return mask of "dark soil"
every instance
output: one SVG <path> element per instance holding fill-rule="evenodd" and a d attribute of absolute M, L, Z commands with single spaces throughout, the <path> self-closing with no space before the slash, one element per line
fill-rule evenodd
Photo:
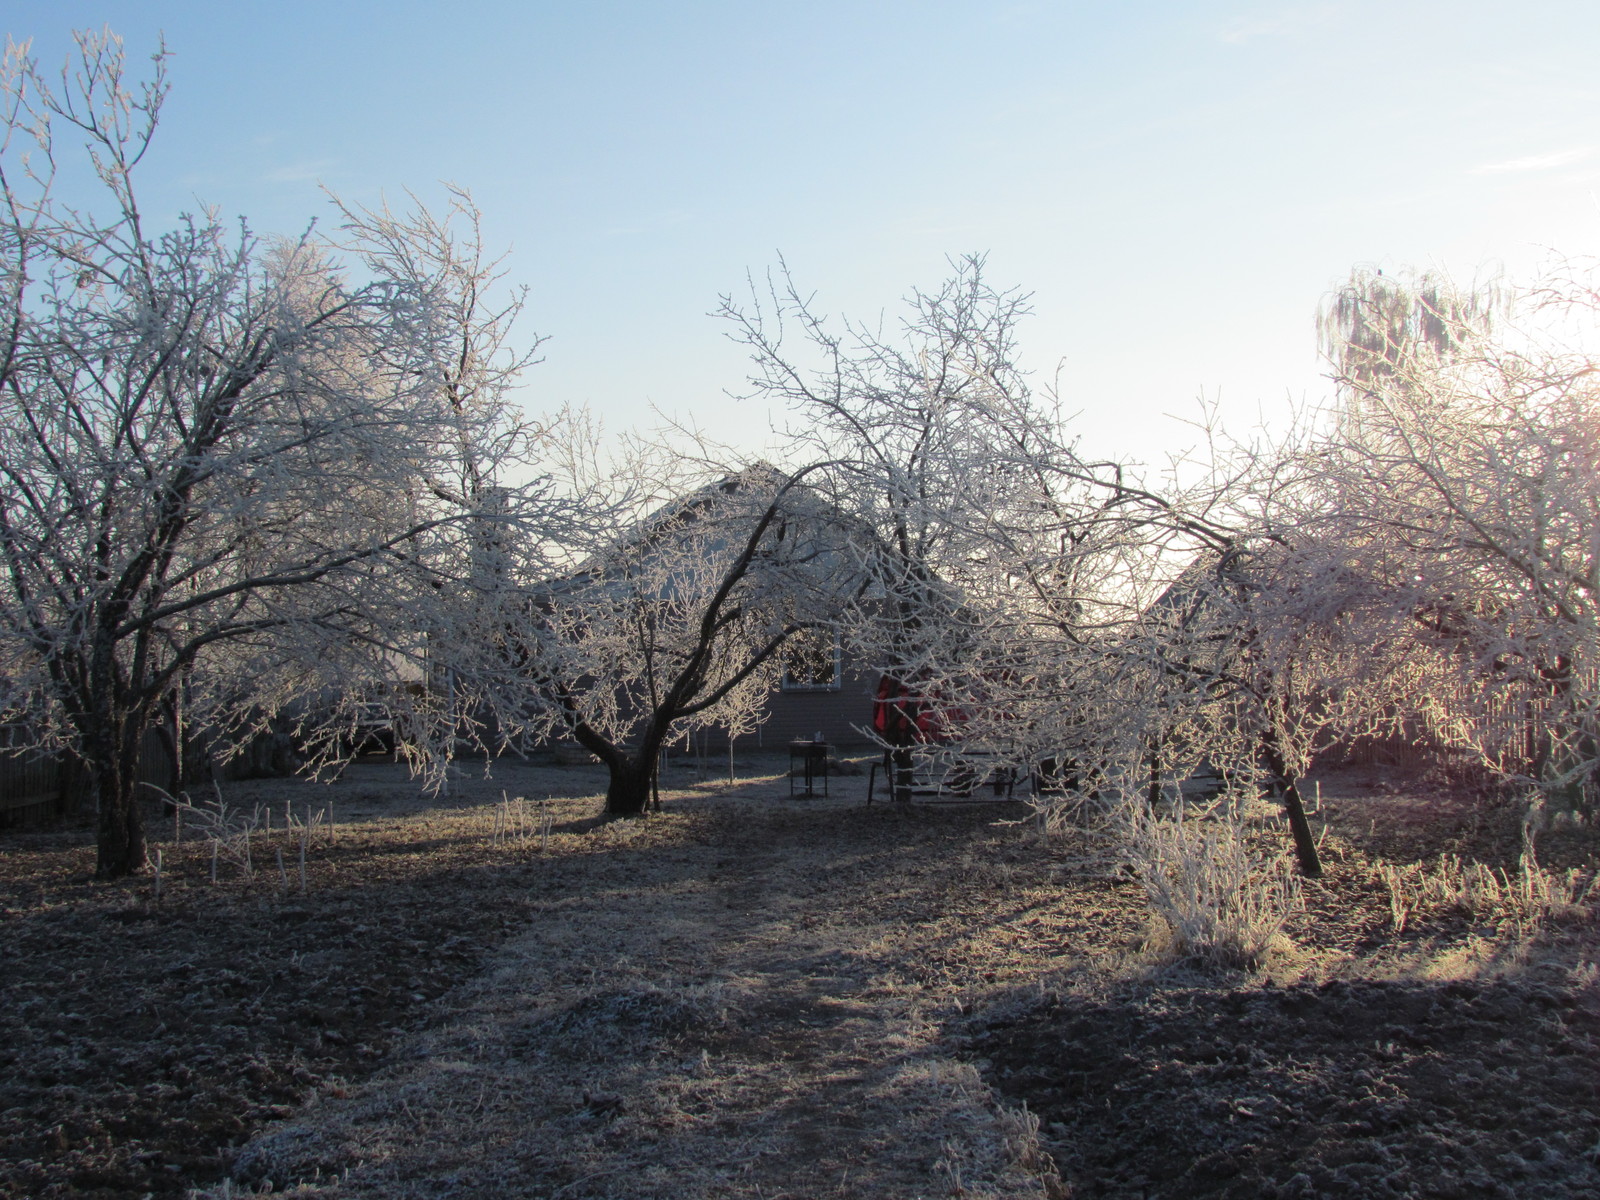
<path fill-rule="evenodd" d="M 171 1196 L 224 1176 L 233 1149 L 264 1124 L 293 1113 L 315 1093 L 338 1095 L 381 1061 L 394 1038 L 423 1019 L 429 1002 L 468 977 L 523 915 L 528 869 L 515 864 L 483 867 L 482 839 L 444 832 L 422 844 L 351 825 L 309 857 L 307 895 L 298 894 L 295 845 L 283 834 L 256 840 L 256 878 L 245 882 L 226 866 L 221 886 L 209 886 L 210 858 L 204 843 L 164 844 L 163 898 L 155 902 L 149 877 L 112 884 L 91 881 L 94 853 L 87 830 L 5 836 L 0 864 L 0 1198 Z M 274 851 L 285 849 L 291 886 L 283 890 Z"/>
<path fill-rule="evenodd" d="M 1487 983 L 1342 981 L 1277 988 L 1179 988 L 1122 995 L 1102 1004 L 1055 996 L 974 1038 L 971 1050 L 989 1060 L 987 1073 L 1004 1095 L 1034 1111 L 1063 1176 L 1085 1197 L 1594 1197 L 1600 1192 L 1600 995 L 1557 970 Z"/>

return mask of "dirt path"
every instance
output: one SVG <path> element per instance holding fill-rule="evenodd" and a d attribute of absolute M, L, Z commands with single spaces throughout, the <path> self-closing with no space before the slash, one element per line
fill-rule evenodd
<path fill-rule="evenodd" d="M 345 1100 L 322 1104 L 244 1152 L 233 1173 L 253 1183 L 340 1179 L 327 1195 L 592 1197 L 1045 1196 L 1050 1174 L 1024 1116 L 999 1104 L 976 1070 L 940 1046 L 940 1021 L 960 1012 L 964 992 L 994 984 L 998 956 L 971 947 L 973 908 L 987 904 L 1023 910 L 1051 902 L 992 865 L 997 841 L 1019 842 L 1016 829 L 995 829 L 996 809 L 894 812 L 789 800 L 765 794 L 741 800 L 676 796 L 664 818 L 559 837 L 525 932 L 505 945 L 484 976 L 452 994 L 439 1024 L 406 1050 L 411 1057 Z M 1036 854 L 1015 869 L 1043 880 L 1049 869 Z"/>

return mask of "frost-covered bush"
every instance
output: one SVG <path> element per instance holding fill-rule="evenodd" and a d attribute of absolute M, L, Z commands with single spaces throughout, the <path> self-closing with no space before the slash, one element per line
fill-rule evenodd
<path fill-rule="evenodd" d="M 1160 820 L 1139 809 L 1128 816 L 1127 861 L 1144 888 L 1151 911 L 1170 932 L 1172 950 L 1177 956 L 1229 966 L 1255 967 L 1281 935 L 1284 924 L 1301 903 L 1300 883 L 1287 856 L 1280 854 L 1265 860 L 1250 851 L 1242 820 L 1228 814 Z"/>

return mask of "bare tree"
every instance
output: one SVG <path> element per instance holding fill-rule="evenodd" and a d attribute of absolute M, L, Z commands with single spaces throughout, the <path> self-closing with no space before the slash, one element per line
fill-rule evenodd
<path fill-rule="evenodd" d="M 1111 681 L 1104 655 L 1116 632 L 1132 625 L 1194 550 L 1227 546 L 1231 534 L 1148 488 L 1123 463 L 1082 457 L 1054 405 L 1036 396 L 1017 362 L 1017 325 L 1027 311 L 1026 297 L 988 285 L 980 256 L 968 256 L 936 292 L 914 292 L 898 335 L 847 321 L 835 326 L 782 274 L 744 305 L 725 299 L 722 312 L 753 356 L 755 393 L 784 400 L 791 409 L 790 437 L 809 455 L 835 463 L 817 484 L 838 509 L 852 513 L 864 533 L 854 550 L 873 583 L 851 621 L 854 650 L 891 679 L 901 719 L 894 748 L 902 784 L 914 755 L 940 760 L 951 775 L 970 777 L 975 756 L 999 769 L 1032 770 L 1042 759 L 1093 789 L 1086 776 L 1109 770 L 1101 690 Z"/>
<path fill-rule="evenodd" d="M 914 293 L 900 337 L 846 322 L 837 333 L 785 275 L 745 307 L 725 299 L 723 310 L 756 363 L 755 391 L 787 401 L 795 415 L 789 434 L 806 452 L 833 462 L 818 486 L 867 533 L 854 549 L 874 585 L 854 614 L 855 648 L 891 678 L 900 732 L 894 752 L 904 769 L 916 754 L 969 781 L 976 765 L 1044 772 L 1050 785 L 1107 799 L 1153 798 L 1204 763 L 1224 762 L 1241 787 L 1265 784 L 1280 791 L 1305 873 L 1320 869 L 1294 781 L 1312 721 L 1299 717 L 1291 660 L 1309 664 L 1309 616 L 1295 639 L 1283 635 L 1267 565 L 1281 571 L 1288 545 L 1270 523 L 1282 505 L 1256 496 L 1285 487 L 1278 458 L 1252 451 L 1216 458 L 1198 479 L 1149 485 L 1126 464 L 1081 456 L 1053 405 L 1037 400 L 1016 361 L 1016 324 L 1027 310 L 1024 297 L 988 287 L 976 257 L 958 261 L 954 276 L 936 293 Z"/>
<path fill-rule="evenodd" d="M 446 534 L 407 544 L 416 575 L 434 592 L 426 611 L 425 664 L 431 687 L 394 692 L 391 707 L 413 736 L 402 744 L 420 767 L 447 759 L 462 740 L 489 751 L 483 719 L 515 727 L 518 690 L 503 687 L 515 652 L 510 634 L 523 610 L 523 581 L 548 573 L 546 534 L 570 516 L 570 504 L 550 494 L 549 481 L 535 469 L 547 427 L 522 415 L 509 395 L 525 370 L 536 362 L 542 337 L 520 347 L 512 339 L 527 289 L 505 289 L 503 258 L 490 258 L 483 244 L 480 212 L 465 189 L 449 186 L 449 202 L 441 216 L 415 200 L 406 212 L 358 208 L 333 199 L 345 219 L 338 245 L 376 281 L 422 287 L 426 298 L 414 311 L 411 356 L 384 363 L 384 370 L 433 397 L 448 432 L 415 466 L 421 506 L 450 519 Z M 434 731 L 436 744 L 419 743 L 417 732 Z"/>
<path fill-rule="evenodd" d="M 134 185 L 167 92 L 161 52 L 146 84 L 128 79 L 120 42 L 109 33 L 79 35 L 76 57 L 53 84 L 20 46 L 8 47 L 0 98 L 5 107 L 0 166 L 2 293 L 0 297 L 0 709 L 25 715 L 43 739 L 68 748 L 86 765 L 99 808 L 98 873 L 109 878 L 140 870 L 146 857 L 134 779 L 142 739 L 164 700 L 188 673 L 208 680 L 215 724 L 241 730 L 262 707 L 392 674 L 397 661 L 416 656 L 454 580 L 444 565 L 469 558 L 466 530 L 485 508 L 479 495 L 439 496 L 466 447 L 483 447 L 507 416 L 502 406 L 458 403 L 439 370 L 463 324 L 450 302 L 462 286 L 433 258 L 407 259 L 359 228 L 371 282 L 354 287 L 308 238 L 267 250 L 244 228 L 232 233 L 211 212 L 182 218 L 165 232 L 150 229 Z M 56 173 L 76 140 L 98 183 L 104 214 L 61 198 Z"/>
<path fill-rule="evenodd" d="M 825 627 L 861 588 L 844 546 L 840 517 L 805 486 L 807 472 L 783 473 L 761 463 L 727 475 L 696 475 L 662 447 L 633 447 L 618 463 L 602 456 L 579 418 L 562 421 L 567 455 L 561 467 L 564 492 L 578 499 L 588 520 L 569 529 L 561 545 L 571 564 L 567 572 L 530 588 L 518 636 L 512 684 L 525 690 L 529 730 L 571 737 L 605 763 L 611 776 L 604 810 L 611 816 L 637 816 L 646 808 L 659 753 L 671 740 L 705 728 L 746 726 L 776 684 L 782 648 L 800 631 Z"/>
<path fill-rule="evenodd" d="M 1332 312 L 1327 338 L 1341 392 L 1338 419 L 1316 457 L 1324 492 L 1338 500 L 1327 518 L 1382 571 L 1383 586 L 1407 615 L 1414 644 L 1433 653 L 1418 658 L 1405 700 L 1443 742 L 1468 750 L 1508 780 L 1531 787 L 1559 807 L 1593 810 L 1600 781 L 1600 574 L 1600 444 L 1592 354 L 1581 343 L 1593 318 L 1596 291 L 1582 272 L 1570 270 L 1494 305 L 1481 295 L 1453 293 L 1437 279 L 1386 281 L 1378 299 L 1366 301 L 1377 281 L 1358 278 Z M 1391 315 L 1380 321 L 1365 316 L 1378 309 Z"/>
<path fill-rule="evenodd" d="M 743 303 L 725 296 L 721 309 L 735 339 L 751 350 L 753 394 L 782 401 L 791 412 L 787 433 L 795 458 L 830 463 L 812 482 L 836 510 L 850 515 L 858 534 L 851 548 L 870 586 L 848 622 L 853 652 L 894 681 L 902 705 L 917 709 L 922 725 L 945 726 L 968 706 L 966 693 L 984 675 L 981 646 L 992 643 L 989 614 L 966 601 L 965 577 L 984 570 L 1003 549 L 995 534 L 1016 518 L 1038 525 L 1036 504 L 1063 480 L 1063 467 L 1080 465 L 1061 441 L 1054 413 L 1036 402 L 1015 360 L 1015 326 L 1027 310 L 1026 297 L 987 285 L 981 257 L 957 261 L 953 275 L 938 291 L 913 293 L 898 337 L 847 320 L 834 324 L 800 293 L 785 269 Z M 890 733 L 902 785 L 911 760 L 910 732 Z"/>

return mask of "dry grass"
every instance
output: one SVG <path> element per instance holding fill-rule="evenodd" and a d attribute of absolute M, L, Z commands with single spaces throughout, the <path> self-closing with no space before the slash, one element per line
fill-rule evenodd
<path fill-rule="evenodd" d="M 1229 967 L 1256 968 L 1282 938 L 1284 925 L 1301 906 L 1300 883 L 1287 856 L 1280 853 L 1264 858 L 1252 851 L 1243 821 L 1225 814 L 1169 820 L 1154 819 L 1137 808 L 1128 819 L 1126 855 L 1144 890 L 1152 913 L 1162 924 L 1174 956 Z"/>
<path fill-rule="evenodd" d="M 1380 868 L 1388 893 L 1393 929 L 1399 934 L 1420 913 L 1454 912 L 1513 929 L 1521 937 L 1535 932 L 1549 919 L 1569 919 L 1587 916 L 1596 881 L 1595 873 L 1572 869 L 1554 872 L 1543 867 L 1529 854 L 1523 854 L 1515 873 L 1478 862 L 1465 863 L 1458 855 L 1443 855 L 1430 864 L 1385 864 Z"/>
<path fill-rule="evenodd" d="M 645 821 L 584 826 L 561 817 L 546 842 L 526 805 L 509 795 L 449 819 L 481 837 L 486 861 L 508 855 L 550 872 L 550 886 L 531 889 L 532 917 L 484 974 L 458 988 L 441 1020 L 363 1089 L 257 1140 L 235 1164 L 236 1184 L 310 1187 L 321 1196 L 425 1196 L 446 1185 L 465 1196 L 655 1197 L 950 1196 L 997 1200 L 1065 1194 L 1028 1118 L 998 1103 L 981 1075 L 945 1042 L 947 1027 L 978 990 L 1019 982 L 1066 945 L 1059 920 L 1073 909 L 1052 884 L 1054 864 L 1025 831 L 993 824 L 1015 808 L 897 811 L 861 808 L 859 796 L 791 802 L 783 779 L 748 775 L 736 784 L 670 788 L 664 814 Z M 1121 916 L 1079 943 L 1084 953 L 1127 941 L 1136 914 L 1120 900 Z"/>

